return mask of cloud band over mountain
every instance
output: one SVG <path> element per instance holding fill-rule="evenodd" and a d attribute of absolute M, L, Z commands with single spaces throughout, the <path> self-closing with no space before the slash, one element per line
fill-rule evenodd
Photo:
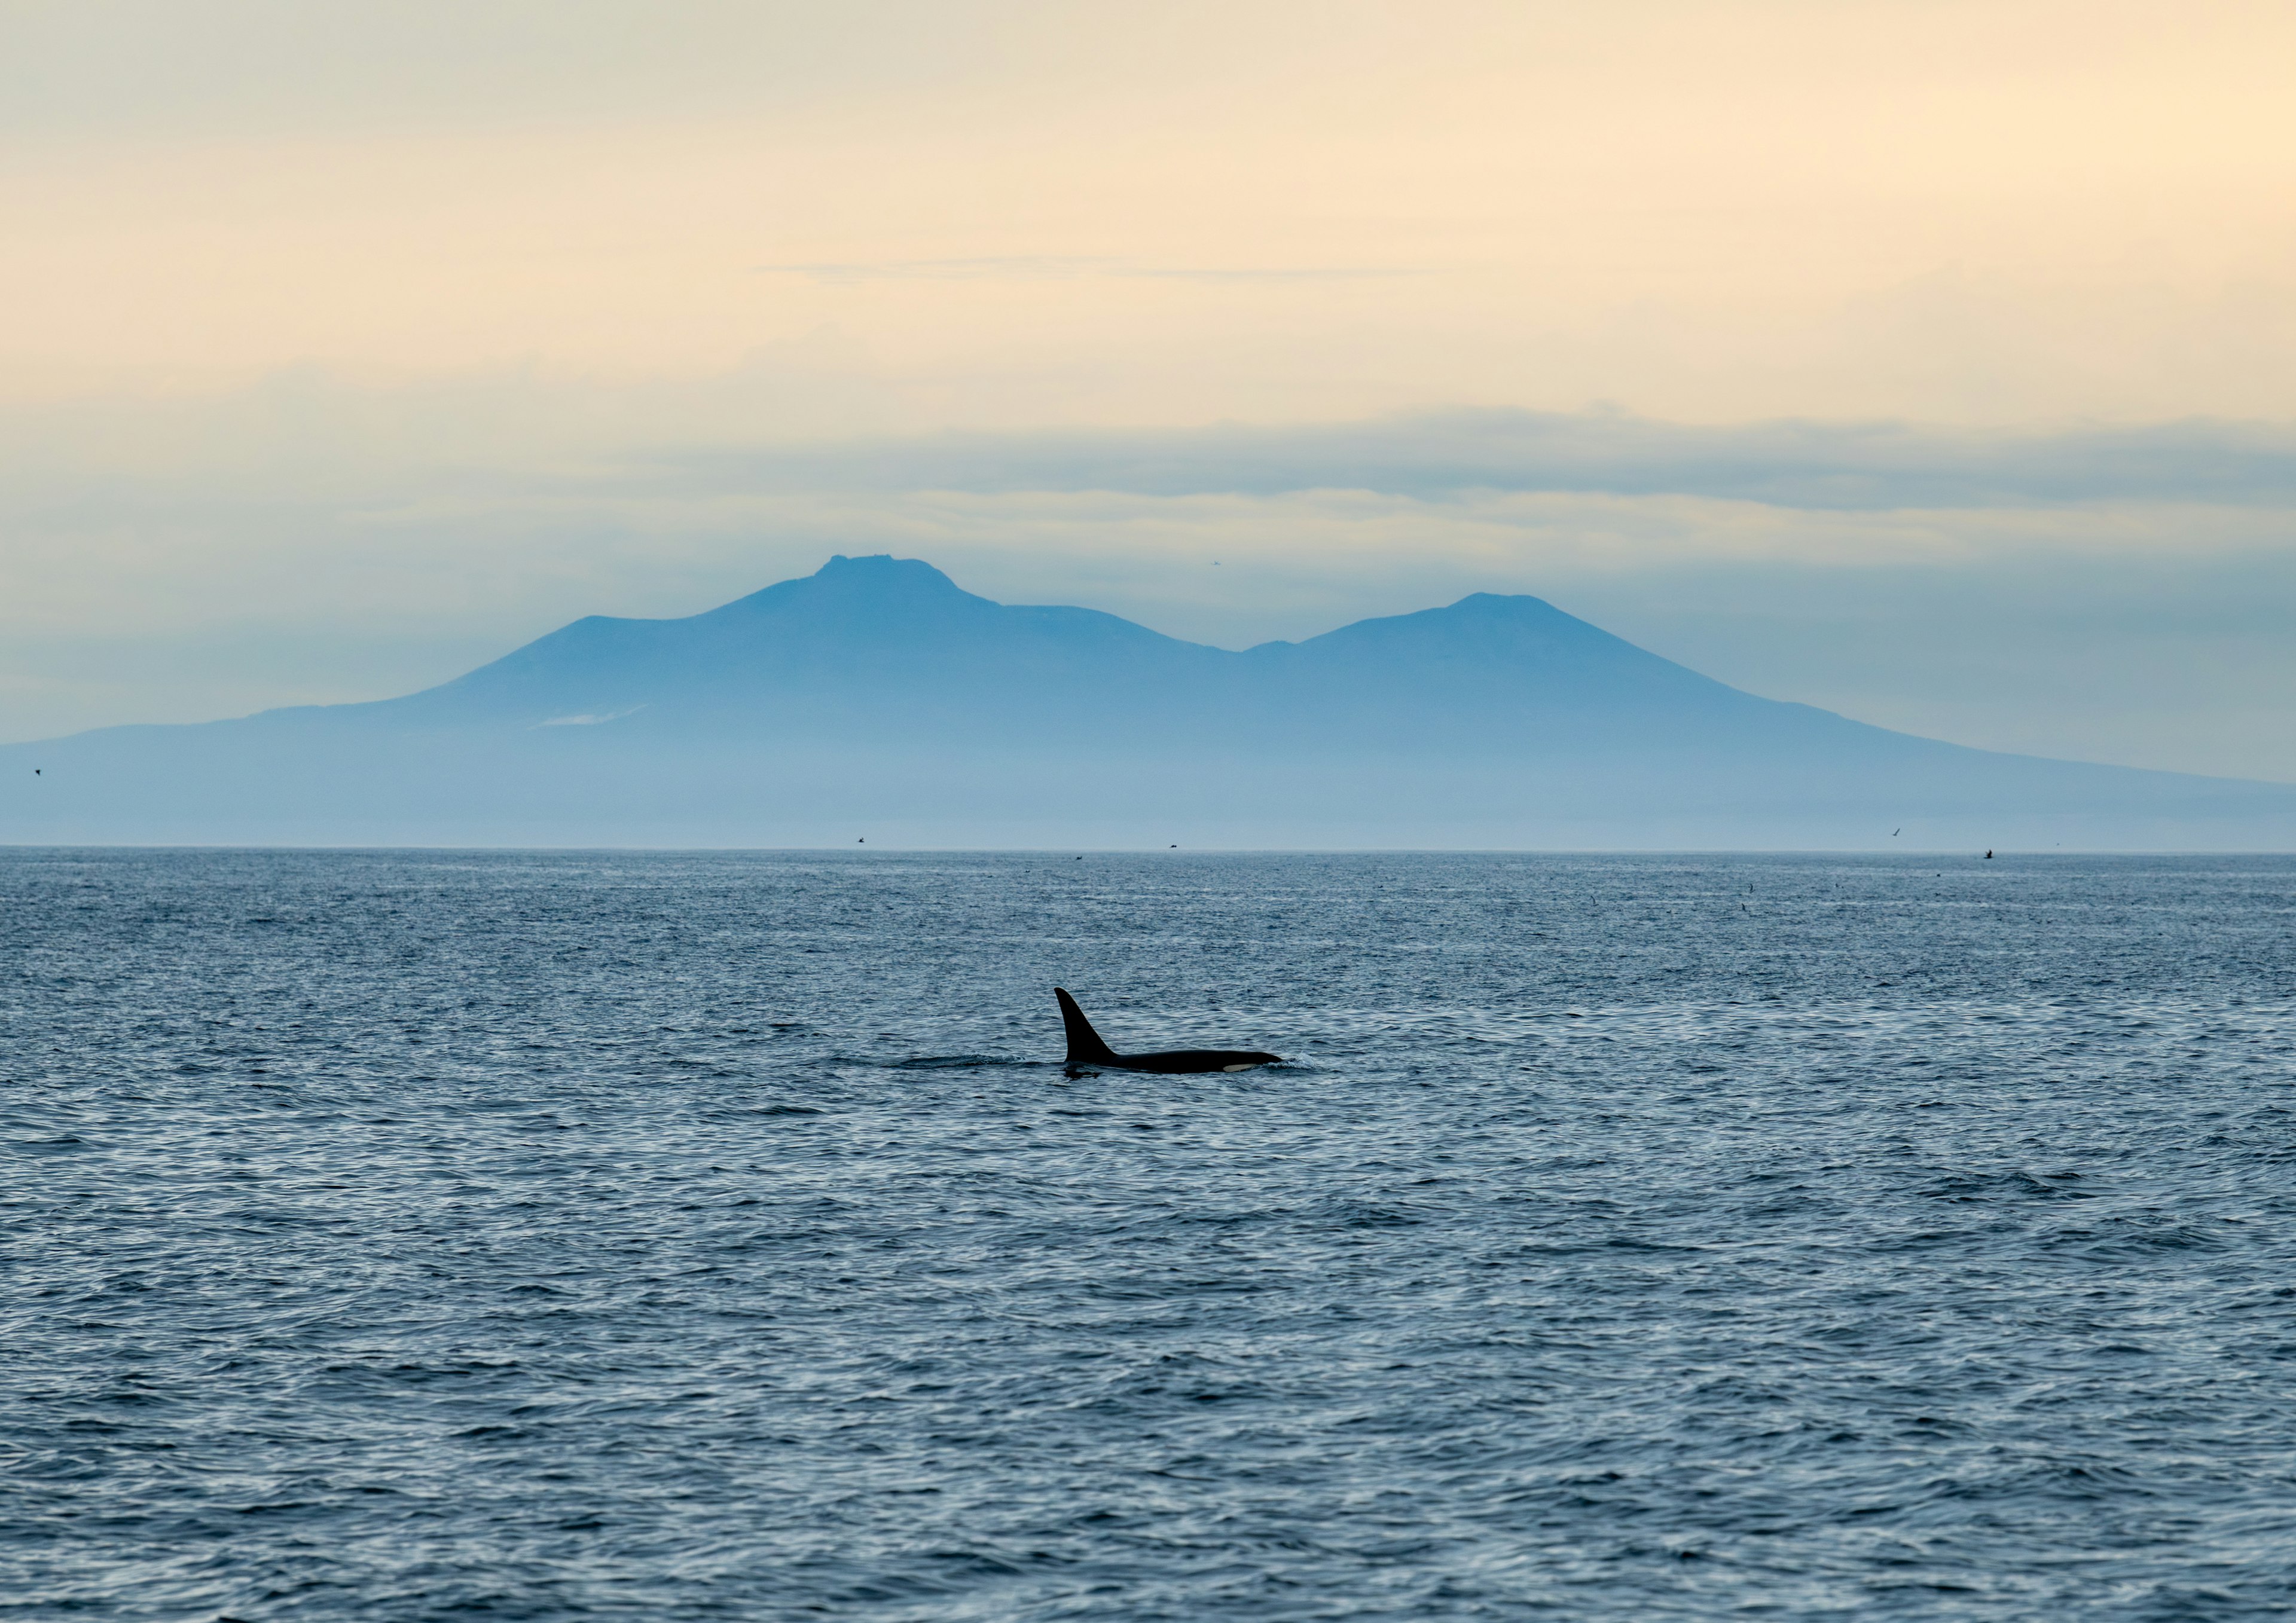
<path fill-rule="evenodd" d="M 1724 427 L 1666 423 L 1608 414 L 1559 414 L 1497 409 L 1400 416 L 1372 422 L 1281 427 L 1228 425 L 1185 430 L 945 435 L 808 448 L 675 457 L 676 477 L 724 488 L 1115 491 L 1168 496 L 1357 488 L 1436 499 L 1470 490 L 1697 496 L 1792 508 L 1842 511 L 2136 502 L 2276 505 L 2296 502 L 2296 432 L 2272 425 L 2206 422 L 1987 433 L 1887 423 L 1779 422 Z"/>

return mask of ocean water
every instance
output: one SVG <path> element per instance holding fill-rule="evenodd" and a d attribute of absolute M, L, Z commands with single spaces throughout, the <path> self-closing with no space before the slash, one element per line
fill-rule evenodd
<path fill-rule="evenodd" d="M 2256 859 L 208 853 L 0 852 L 0 1618 L 861 1619 L 1918 1617 L 2248 1618 L 2296 1609 L 2296 860 Z M 1051 985 L 1070 986 L 1116 1045 L 1266 1045 L 1287 1062 L 1236 1076 L 1066 1075 Z"/>

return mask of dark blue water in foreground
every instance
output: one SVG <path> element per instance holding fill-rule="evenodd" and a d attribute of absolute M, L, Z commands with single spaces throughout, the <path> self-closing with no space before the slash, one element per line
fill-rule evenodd
<path fill-rule="evenodd" d="M 1096 1619 L 2261 1616 L 2296 1607 L 2296 860 L 2256 860 L 161 854 L 0 852 L 0 1617 Z M 1117 1045 L 1266 1045 L 1295 1062 L 1233 1077 L 1064 1076 L 1050 985 L 1072 987 Z"/>

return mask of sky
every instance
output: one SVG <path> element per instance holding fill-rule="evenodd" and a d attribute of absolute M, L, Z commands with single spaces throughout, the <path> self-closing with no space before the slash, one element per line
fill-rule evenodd
<path fill-rule="evenodd" d="M 1099 4 L 676 0 L 0 1 L 0 741 L 401 693 L 440 681 L 583 613 L 689 614 L 849 552 L 922 556 L 1004 602 L 1078 602 L 1230 647 L 1490 591 L 1529 592 L 1739 686 L 1967 744 L 2296 781 L 2296 11 L 2284 4 L 1685 0 Z"/>

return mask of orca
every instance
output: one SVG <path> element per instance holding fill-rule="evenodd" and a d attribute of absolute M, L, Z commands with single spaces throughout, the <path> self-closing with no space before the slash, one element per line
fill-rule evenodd
<path fill-rule="evenodd" d="M 1167 1073 L 1237 1071 L 1279 1062 L 1278 1055 L 1259 1051 L 1182 1050 L 1128 1054 L 1117 1053 L 1099 1037 L 1069 991 L 1056 987 L 1054 990 L 1063 1019 L 1067 1043 L 1065 1065 Z"/>

